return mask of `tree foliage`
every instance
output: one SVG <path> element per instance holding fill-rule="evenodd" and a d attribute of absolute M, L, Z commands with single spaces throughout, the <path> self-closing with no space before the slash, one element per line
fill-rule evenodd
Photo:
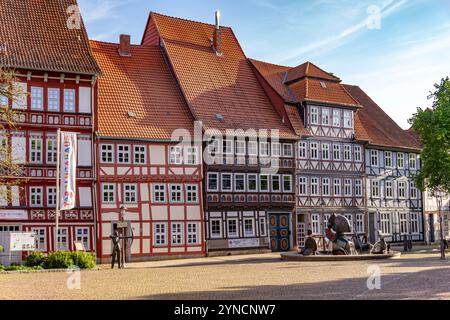
<path fill-rule="evenodd" d="M 433 99 L 433 104 L 432 109 L 423 109 L 419 108 L 416 113 L 410 121 L 412 127 L 418 134 L 423 145 L 423 150 L 421 156 L 422 165 L 419 173 L 415 178 L 417 185 L 422 191 L 429 190 L 434 194 L 441 193 L 447 194 L 450 193 L 450 81 L 448 77 L 443 79 L 440 84 L 435 84 L 436 91 L 430 95 L 429 99 Z"/>

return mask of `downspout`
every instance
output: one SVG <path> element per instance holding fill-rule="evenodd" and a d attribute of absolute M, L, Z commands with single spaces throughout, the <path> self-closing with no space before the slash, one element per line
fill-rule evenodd
<path fill-rule="evenodd" d="M 98 212 L 97 193 L 97 169 L 96 134 L 95 135 L 96 118 L 97 102 L 95 98 L 96 97 L 95 93 L 95 89 L 97 85 L 97 78 L 95 75 L 92 79 L 91 87 L 92 87 L 91 93 L 92 109 L 92 137 L 91 152 L 93 161 L 92 162 L 93 174 L 92 191 L 91 191 L 93 203 L 94 215 L 94 245 L 96 258 L 97 262 L 99 261 L 98 254 L 98 249 L 97 245 L 98 237 L 98 221 L 97 216 Z"/>

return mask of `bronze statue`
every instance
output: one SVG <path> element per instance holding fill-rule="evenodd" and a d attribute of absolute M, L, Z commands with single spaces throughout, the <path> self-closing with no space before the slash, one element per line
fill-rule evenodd
<path fill-rule="evenodd" d="M 111 237 L 113 243 L 112 262 L 112 266 L 111 264 L 112 269 L 114 269 L 115 261 L 117 258 L 118 268 L 121 269 L 122 269 L 123 265 L 123 260 L 122 262 L 121 256 L 122 250 L 120 242 L 121 242 L 121 239 L 119 235 L 119 231 L 118 233 L 117 229 Z"/>
<path fill-rule="evenodd" d="M 344 234 L 351 232 L 351 227 L 348 219 L 341 215 L 332 214 L 328 221 L 326 232 L 326 236 L 333 242 L 333 255 L 351 255 L 356 253 L 355 247 L 354 243 L 346 238 Z"/>
<path fill-rule="evenodd" d="M 380 232 L 382 231 L 378 231 L 378 234 L 380 239 L 373 247 L 371 251 L 371 254 L 385 254 L 388 248 L 388 246 L 385 240 L 385 236 Z M 390 246 L 389 247 L 390 249 Z"/>
<path fill-rule="evenodd" d="M 317 243 L 313 237 L 312 236 L 312 230 L 308 230 L 307 234 L 308 236 L 305 242 L 305 246 L 303 250 L 299 253 L 302 254 L 304 256 L 306 256 L 315 255 L 318 249 L 317 244 Z"/>

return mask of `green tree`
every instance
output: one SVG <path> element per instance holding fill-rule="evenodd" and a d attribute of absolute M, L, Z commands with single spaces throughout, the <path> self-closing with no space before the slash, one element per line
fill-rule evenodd
<path fill-rule="evenodd" d="M 439 211 L 439 215 L 441 238 L 441 258 L 445 259 L 445 253 L 443 241 L 442 208 L 442 195 L 450 193 L 450 81 L 448 77 L 441 80 L 441 84 L 435 84 L 436 91 L 430 95 L 429 99 L 433 99 L 433 104 L 431 109 L 423 109 L 419 108 L 413 118 L 409 120 L 414 130 L 420 137 L 423 148 L 421 156 L 421 168 L 419 172 L 415 177 L 418 188 L 423 191 L 428 190 L 437 199 Z"/>

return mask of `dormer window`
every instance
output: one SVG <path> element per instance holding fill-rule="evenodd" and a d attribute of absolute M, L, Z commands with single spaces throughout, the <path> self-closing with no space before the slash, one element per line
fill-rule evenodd
<path fill-rule="evenodd" d="M 311 124 L 317 124 L 315 125 L 319 124 L 318 118 L 319 112 L 319 111 L 317 107 L 311 107 Z"/>
<path fill-rule="evenodd" d="M 344 127 L 347 128 L 352 128 L 353 121 L 352 120 L 352 111 L 346 110 L 344 112 Z"/>

